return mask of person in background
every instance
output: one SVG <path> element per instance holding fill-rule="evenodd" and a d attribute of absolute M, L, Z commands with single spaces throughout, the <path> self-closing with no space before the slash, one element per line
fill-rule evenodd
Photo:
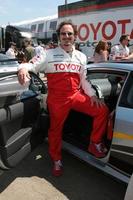
<path fill-rule="evenodd" d="M 16 47 L 16 43 L 12 42 L 10 42 L 10 46 L 8 50 L 6 51 L 6 55 L 11 58 L 16 58 L 17 56 L 17 52 L 18 54 Z"/>
<path fill-rule="evenodd" d="M 25 39 L 24 44 L 24 51 L 25 59 L 27 62 L 31 60 L 35 55 L 35 49 L 32 45 L 32 43 L 31 39 Z"/>
<path fill-rule="evenodd" d="M 112 43 L 108 41 L 107 43 L 108 45 L 107 49 L 108 53 L 108 58 L 109 60 L 109 56 L 111 52 L 111 49 Z"/>
<path fill-rule="evenodd" d="M 128 45 L 129 45 L 130 40 L 130 36 L 127 34 L 125 34 L 121 36 L 119 42 L 120 42 L 119 44 L 114 46 L 111 48 L 111 52 L 109 58 L 111 60 L 120 60 L 125 58 L 129 56 L 130 52 Z"/>
<path fill-rule="evenodd" d="M 61 151 L 62 147 L 62 136 L 63 126 L 66 119 L 71 109 L 87 114 L 93 117 L 93 129 L 90 138 L 90 144 L 88 143 L 88 151 L 96 157 L 101 158 L 106 156 L 107 149 L 104 144 L 103 137 L 105 133 L 107 122 L 109 110 L 103 102 L 98 99 L 93 88 L 92 89 L 91 83 L 86 80 L 86 65 L 87 59 L 85 55 L 81 52 L 75 49 L 75 42 L 77 35 L 77 30 L 75 25 L 70 21 L 65 21 L 58 25 L 57 33 L 59 40 L 59 45 L 57 48 L 51 49 L 46 50 L 40 57 L 36 57 L 32 59 L 32 63 L 20 64 L 18 71 L 18 79 L 21 84 L 25 84 L 27 79 L 29 76 L 28 70 L 42 71 L 46 74 L 48 83 L 48 95 L 47 99 L 48 109 L 50 117 L 50 127 L 48 133 L 49 149 L 49 153 L 53 162 L 52 174 L 55 176 L 61 176 L 63 171 L 62 166 L 62 155 Z M 76 124 L 76 118 L 75 121 Z"/>
<path fill-rule="evenodd" d="M 108 60 L 108 43 L 106 41 L 102 40 L 100 40 L 95 48 L 94 55 L 94 62 L 96 63 L 103 62 Z"/>
<path fill-rule="evenodd" d="M 76 42 L 75 45 L 75 49 L 81 51 L 80 48 L 80 46 L 78 42 Z"/>
<path fill-rule="evenodd" d="M 130 55 L 122 58 L 122 60 L 126 60 L 133 59 L 133 53 L 130 54 Z"/>
<path fill-rule="evenodd" d="M 58 46 L 57 43 L 55 43 L 51 41 L 46 45 L 46 49 L 52 49 L 57 47 Z"/>
<path fill-rule="evenodd" d="M 39 55 L 42 54 L 44 50 L 44 48 L 41 41 L 38 41 L 38 46 L 35 47 L 35 53 L 37 56 L 41 56 Z"/>

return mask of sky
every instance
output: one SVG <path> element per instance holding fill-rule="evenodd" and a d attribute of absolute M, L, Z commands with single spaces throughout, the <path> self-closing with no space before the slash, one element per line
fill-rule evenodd
<path fill-rule="evenodd" d="M 39 17 L 43 17 L 53 15 L 58 14 L 58 6 L 61 5 L 65 4 L 65 0 L 0 0 L 0 26 L 20 22 L 22 21 L 35 19 Z M 77 1 L 79 0 L 67 0 L 67 3 L 72 3 Z"/>

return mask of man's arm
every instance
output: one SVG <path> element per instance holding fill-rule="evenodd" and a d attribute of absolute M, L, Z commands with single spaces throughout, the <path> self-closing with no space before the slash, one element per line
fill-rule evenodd
<path fill-rule="evenodd" d="M 29 73 L 28 72 L 28 71 L 32 71 L 36 73 L 40 71 L 41 69 L 41 71 L 45 71 L 45 64 L 46 56 L 45 54 L 41 54 L 40 57 L 34 56 L 36 57 L 32 57 L 34 58 L 28 62 L 30 63 L 21 63 L 18 68 L 18 79 L 21 85 L 22 83 L 22 85 L 25 84 L 30 77 Z"/>
<path fill-rule="evenodd" d="M 85 93 L 86 94 L 90 97 L 92 107 L 94 105 L 96 105 L 98 107 L 104 105 L 104 103 L 99 99 L 98 98 L 96 95 L 96 93 L 91 84 L 86 78 L 86 71 L 85 69 L 82 73 L 81 78 L 81 86 Z"/>
<path fill-rule="evenodd" d="M 133 54 L 132 52 L 129 56 L 121 58 L 124 60 L 133 59 Z"/>
<path fill-rule="evenodd" d="M 21 85 L 25 85 L 28 80 L 30 79 L 30 74 L 29 76 L 28 69 L 25 67 L 24 67 L 18 70 L 18 78 L 19 82 Z"/>

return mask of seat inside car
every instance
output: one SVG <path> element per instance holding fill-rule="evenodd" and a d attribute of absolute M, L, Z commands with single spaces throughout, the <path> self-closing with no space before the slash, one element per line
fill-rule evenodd
<path fill-rule="evenodd" d="M 43 140 L 41 130 L 39 133 L 39 119 L 41 111 L 40 104 L 40 99 L 36 97 L 36 95 L 29 97 L 26 98 L 22 100 L 18 97 L 20 97 L 19 91 L 21 93 L 26 90 L 27 90 L 27 88 L 21 89 L 19 84 L 17 84 L 13 87 L 14 91 L 10 91 L 10 88 L 5 80 L 5 79 L 0 82 L 0 92 L 1 90 L 0 97 L 0 157 L 2 165 L 1 167 L 9 168 L 15 166 L 35 147 L 35 145 Z M 17 75 L 16 77 L 12 77 L 11 76 L 9 85 L 17 81 Z M 1 83 L 4 81 L 4 84 Z M 5 88 L 3 88 L 3 85 L 4 85 Z M 35 133 L 38 131 L 38 134 Z"/>

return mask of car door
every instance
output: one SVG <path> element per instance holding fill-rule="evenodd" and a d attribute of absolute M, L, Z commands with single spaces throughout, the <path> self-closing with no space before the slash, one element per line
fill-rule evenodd
<path fill-rule="evenodd" d="M 124 80 L 120 80 L 126 76 L 125 72 L 121 71 L 117 71 L 114 69 L 104 67 L 104 63 L 102 68 L 94 68 L 88 67 L 87 79 L 90 83 L 91 81 L 92 86 L 96 92 L 96 94 L 100 100 L 104 102 L 107 106 L 109 108 L 110 114 L 114 111 L 115 111 L 118 100 L 121 93 L 124 82 L 120 82 Z M 79 112 L 72 110 L 69 115 L 66 121 L 65 126 L 64 132 L 63 139 L 67 142 L 74 145 L 79 148 L 87 152 L 88 152 L 88 149 L 89 141 L 93 125 L 93 121 L 92 117 L 89 116 Z M 104 163 L 107 163 L 109 158 L 110 150 L 112 141 L 113 125 L 111 131 L 111 137 L 108 133 L 108 128 L 107 128 L 104 139 L 107 147 L 108 149 L 108 155 L 103 160 L 101 159 Z M 76 118 L 76 122 L 75 124 L 75 120 Z"/>
<path fill-rule="evenodd" d="M 119 166 L 121 161 L 121 165 L 125 166 L 126 171 L 131 172 L 132 174 L 133 162 L 133 72 L 131 72 L 127 79 L 121 95 L 118 102 L 116 109 L 115 121 L 114 128 L 113 138 L 111 150 L 111 157 L 116 158 L 119 162 Z"/>
<path fill-rule="evenodd" d="M 128 73 L 126 70 L 121 70 L 113 67 L 108 68 L 104 67 L 104 63 L 102 68 L 95 68 L 93 71 L 90 67 L 90 69 L 88 69 L 88 75 L 87 77 L 88 79 L 91 83 L 96 92 L 97 96 L 106 104 L 109 109 L 110 112 L 108 120 L 108 123 L 105 136 L 105 141 L 106 145 L 108 148 L 108 153 L 107 157 L 102 160 L 107 164 L 110 158 L 110 154 L 113 158 L 113 154 L 112 154 L 114 146 L 114 139 L 115 135 L 114 130 L 115 130 L 116 126 L 116 119 L 118 115 L 119 112 L 118 109 L 119 102 L 122 96 L 123 92 L 123 88 L 125 85 L 127 79 Z M 117 158 L 118 158 L 117 154 L 116 157 Z"/>
<path fill-rule="evenodd" d="M 17 164 L 38 144 L 43 141 L 44 135 L 40 129 L 41 113 L 42 109 L 41 102 L 41 97 L 42 93 L 45 93 L 45 87 L 43 83 L 36 74 L 32 73 L 31 76 L 31 81 L 24 86 L 20 85 L 18 82 L 17 73 L 9 73 L 7 74 L 1 74 L 0 79 L 0 167 L 4 168 L 8 168 L 13 167 Z"/>

